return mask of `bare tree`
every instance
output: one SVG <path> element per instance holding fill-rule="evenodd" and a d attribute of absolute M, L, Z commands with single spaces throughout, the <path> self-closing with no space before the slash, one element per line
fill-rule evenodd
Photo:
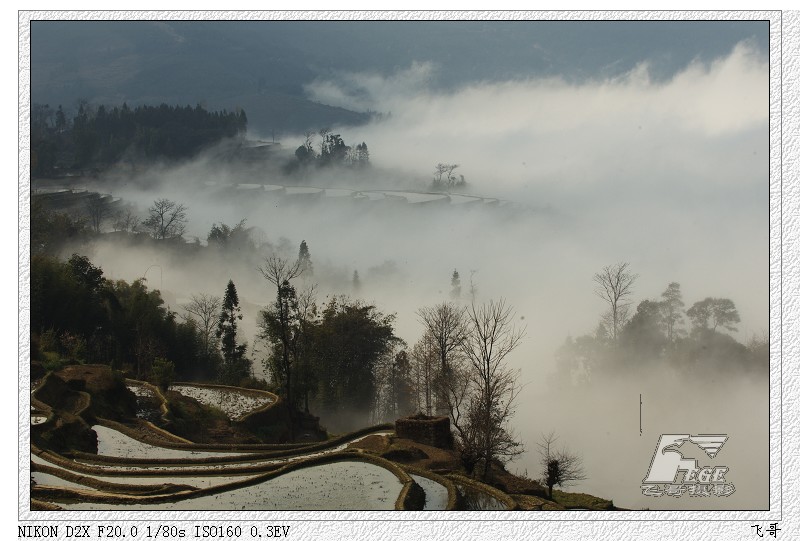
<path fill-rule="evenodd" d="M 523 452 L 523 448 L 511 432 L 508 423 L 514 412 L 516 399 L 521 388 L 517 381 L 518 373 L 510 370 L 503 361 L 520 344 L 525 330 L 516 328 L 513 323 L 514 314 L 502 298 L 498 302 L 491 301 L 480 306 L 472 305 L 465 311 L 469 327 L 462 344 L 462 351 L 468 360 L 474 395 L 468 408 L 468 421 L 474 441 L 469 444 L 478 450 L 480 459 L 484 461 L 484 479 L 488 476 L 490 464 L 494 460 L 506 461 Z"/>
<path fill-rule="evenodd" d="M 451 188 L 456 185 L 461 183 L 463 184 L 463 175 L 461 175 L 461 182 L 459 183 L 459 179 L 453 174 L 454 170 L 459 167 L 459 164 L 452 164 L 438 163 L 435 167 L 433 178 L 433 188 L 439 188 L 444 187 Z"/>
<path fill-rule="evenodd" d="M 435 344 L 442 371 L 446 373 L 449 367 L 449 361 L 455 353 L 459 351 L 463 341 L 465 340 L 468 329 L 466 314 L 466 308 L 462 308 L 453 303 L 444 302 L 432 307 L 423 307 L 417 311 L 418 318 L 432 338 Z"/>
<path fill-rule="evenodd" d="M 427 416 L 433 415 L 434 399 L 434 387 L 438 372 L 438 365 L 439 361 L 433 337 L 429 333 L 425 333 L 421 339 L 413 346 L 411 353 L 412 367 L 416 390 L 416 406 L 417 411 L 424 411 Z"/>
<path fill-rule="evenodd" d="M 606 331 L 606 338 L 613 340 L 614 338 L 613 333 L 615 317 L 613 310 L 609 309 L 602 314 L 600 320 L 600 324 Z M 630 304 L 622 304 L 617 307 L 616 318 L 619 332 L 630 319 Z"/>
<path fill-rule="evenodd" d="M 470 270 L 470 285 L 469 290 L 471 302 L 474 304 L 477 296 L 478 291 L 477 286 L 474 280 L 474 276 L 477 272 L 477 270 Z"/>
<path fill-rule="evenodd" d="M 86 203 L 86 209 L 92 229 L 99 234 L 102 224 L 108 216 L 109 208 L 106 203 L 105 198 L 101 196 L 97 196 L 89 199 Z"/>
<path fill-rule="evenodd" d="M 263 265 L 257 268 L 265 279 L 272 284 L 278 287 L 284 282 L 289 281 L 301 275 L 302 271 L 301 261 L 297 260 L 293 262 L 276 256 L 271 256 L 265 260 Z"/>
<path fill-rule="evenodd" d="M 308 130 L 304 132 L 304 141 L 302 146 L 305 148 L 309 156 L 314 156 L 313 141 L 315 135 L 313 131 Z"/>
<path fill-rule="evenodd" d="M 436 386 L 445 398 L 445 402 L 452 425 L 456 432 L 457 439 L 461 444 L 462 455 L 471 470 L 478 458 L 477 447 L 473 444 L 479 440 L 472 435 L 478 425 L 471 416 L 472 411 L 471 407 L 475 404 L 474 383 L 469 364 L 460 360 L 451 365 L 446 378 L 440 372 L 437 376 Z"/>
<path fill-rule="evenodd" d="M 433 181 L 433 188 L 440 188 L 443 183 L 442 179 L 445 174 L 447 170 L 448 164 L 438 163 L 435 168 L 434 172 Z"/>
<path fill-rule="evenodd" d="M 221 298 L 213 295 L 200 294 L 191 296 L 191 302 L 183 306 L 184 310 L 198 319 L 200 329 L 202 338 L 202 346 L 204 355 L 208 356 L 215 344 L 216 335 L 216 327 L 221 306 Z"/>
<path fill-rule="evenodd" d="M 185 231 L 187 221 L 186 214 L 187 209 L 183 204 L 179 204 L 168 199 L 162 198 L 154 201 L 153 205 L 148 209 L 149 217 L 142 223 L 150 232 L 154 239 L 159 240 L 181 237 Z"/>
<path fill-rule="evenodd" d="M 454 373 L 460 361 L 462 344 L 466 337 L 468 330 L 466 315 L 466 309 L 449 302 L 444 302 L 432 307 L 424 307 L 417 311 L 418 318 L 425 328 L 425 334 L 433 346 L 433 351 L 438 361 L 439 366 L 434 375 L 433 388 L 435 396 L 437 414 L 454 413 L 454 401 L 459 399 L 450 395 L 451 391 L 458 389 L 458 385 L 454 388 L 450 385 L 457 374 Z M 454 424 L 457 419 L 451 418 Z"/>
<path fill-rule="evenodd" d="M 447 187 L 451 188 L 459 184 L 458 178 L 453 174 L 454 170 L 459 167 L 459 164 L 449 164 L 447 171 Z M 463 183 L 464 179 L 463 175 L 460 175 L 461 183 Z"/>
<path fill-rule="evenodd" d="M 140 219 L 129 205 L 126 208 L 116 213 L 113 225 L 115 231 L 120 231 L 133 233 L 137 232 L 140 224 Z"/>
<path fill-rule="evenodd" d="M 380 355 L 373 369 L 375 377 L 377 391 L 372 410 L 372 422 L 377 423 L 394 420 L 401 416 L 414 413 L 414 393 L 413 370 L 411 361 L 406 350 L 407 345 L 403 341 L 399 340 L 390 344 L 388 348 Z"/>
<path fill-rule="evenodd" d="M 627 316 L 629 304 L 627 300 L 632 293 L 632 286 L 639 275 L 628 272 L 629 263 L 621 262 L 614 265 L 604 267 L 601 272 L 594 274 L 594 280 L 597 285 L 595 293 L 609 304 L 610 309 L 607 317 L 612 339 L 616 341 Z"/>
<path fill-rule="evenodd" d="M 561 487 L 569 486 L 586 478 L 581 457 L 569 451 L 565 448 L 555 449 L 555 443 L 558 438 L 553 431 L 548 434 L 543 435 L 537 445 L 539 447 L 542 481 L 548 488 L 548 495 L 552 499 L 553 487 L 557 485 Z"/>
<path fill-rule="evenodd" d="M 312 284 L 303 288 L 297 295 L 296 329 L 292 347 L 293 361 L 297 366 L 299 373 L 298 381 L 303 397 L 305 413 L 309 413 L 309 396 L 314 378 L 312 371 L 313 370 L 310 356 L 308 340 L 313 322 L 317 315 L 316 296 L 316 284 Z"/>

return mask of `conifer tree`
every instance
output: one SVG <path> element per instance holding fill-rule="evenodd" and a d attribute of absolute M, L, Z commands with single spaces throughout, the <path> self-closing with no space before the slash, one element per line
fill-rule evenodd
<path fill-rule="evenodd" d="M 238 296 L 234 283 L 229 280 L 224 297 L 217 330 L 217 337 L 220 341 L 220 346 L 223 358 L 223 363 L 220 370 L 219 379 L 224 383 L 234 384 L 250 374 L 250 362 L 245 356 L 247 344 L 238 345 L 236 337 L 237 329 L 237 321 L 242 319 Z"/>
<path fill-rule="evenodd" d="M 450 294 L 452 299 L 456 300 L 460 299 L 461 292 L 461 288 L 460 277 L 458 271 L 454 269 L 451 279 L 451 290 Z"/>
<path fill-rule="evenodd" d="M 303 240 L 300 245 L 298 260 L 300 265 L 301 272 L 307 276 L 313 275 L 313 265 L 311 261 L 310 256 L 309 250 L 307 244 L 305 240 Z"/>

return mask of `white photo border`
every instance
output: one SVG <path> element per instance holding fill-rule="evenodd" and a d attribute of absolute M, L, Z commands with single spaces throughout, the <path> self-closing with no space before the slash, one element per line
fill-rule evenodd
<path fill-rule="evenodd" d="M 782 460 L 797 448 L 798 413 L 789 411 L 787 404 L 797 403 L 797 376 L 790 361 L 798 358 L 796 327 L 800 287 L 796 271 L 798 256 L 798 163 L 798 103 L 797 99 L 800 21 L 799 12 L 763 11 L 397 11 L 349 11 L 345 12 L 289 11 L 19 11 L 19 148 L 19 227 L 18 231 L 19 285 L 19 380 L 18 519 L 21 523 L 52 524 L 121 521 L 130 525 L 145 521 L 162 524 L 227 523 L 245 525 L 264 523 L 292 525 L 292 537 L 336 538 L 357 536 L 367 538 L 401 535 L 405 537 L 468 538 L 500 535 L 519 540 L 536 535 L 573 538 L 585 534 L 597 539 L 618 538 L 622 534 L 643 539 L 665 534 L 683 538 L 711 535 L 718 539 L 750 537 L 752 524 L 779 523 L 790 518 L 783 512 L 797 502 L 797 491 L 790 489 L 789 477 L 796 479 L 796 460 Z M 317 511 L 247 512 L 204 511 L 200 512 L 102 512 L 30 511 L 30 375 L 29 371 L 30 183 L 30 22 L 36 20 L 93 20 L 205 20 L 318 19 L 333 20 L 390 19 L 413 20 L 546 20 L 569 19 L 596 20 L 762 20 L 770 23 L 769 48 L 770 100 L 769 118 L 770 166 L 770 455 L 769 511 L 636 511 L 614 512 L 321 512 Z M 146 538 L 140 525 L 138 538 Z"/>

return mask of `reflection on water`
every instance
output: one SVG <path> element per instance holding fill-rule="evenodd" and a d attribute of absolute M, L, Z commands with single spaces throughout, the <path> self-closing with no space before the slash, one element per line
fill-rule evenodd
<path fill-rule="evenodd" d="M 485 492 L 462 485 L 456 483 L 456 486 L 463 499 L 463 503 L 466 510 L 507 510 L 507 506 L 496 498 Z"/>
<path fill-rule="evenodd" d="M 424 490 L 426 498 L 423 510 L 446 510 L 448 501 L 448 492 L 447 487 L 433 480 L 423 476 L 417 475 L 411 475 L 414 481 Z"/>

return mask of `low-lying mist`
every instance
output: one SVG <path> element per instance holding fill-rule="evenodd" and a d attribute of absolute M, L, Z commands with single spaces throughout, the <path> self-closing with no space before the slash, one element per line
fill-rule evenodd
<path fill-rule="evenodd" d="M 586 386 L 569 390 L 553 389 L 544 392 L 519 410 L 518 417 L 526 418 L 527 422 L 519 426 L 519 434 L 530 450 L 514 467 L 521 471 L 535 462 L 535 442 L 540 440 L 542 434 L 555 430 L 559 436 L 558 444 L 563 444 L 582 457 L 588 478 L 570 489 L 612 499 L 617 506 L 630 509 L 682 509 L 689 510 L 734 509 L 738 510 L 765 509 L 769 508 L 769 385 L 766 377 L 754 377 L 720 370 L 716 377 L 701 377 L 666 366 L 649 367 L 614 378 L 599 376 Z M 696 459 L 700 467 L 727 466 L 726 482 L 734 484 L 735 492 L 728 497 L 644 496 L 640 487 L 647 474 L 661 434 L 723 434 L 729 437 L 716 457 L 712 460 L 698 448 L 685 444 L 679 449 L 686 459 Z M 641 436 L 639 413 L 640 393 L 642 397 Z"/>
<path fill-rule="evenodd" d="M 622 79 L 570 85 L 556 79 L 474 85 L 449 94 L 415 93 L 372 82 L 368 90 L 384 93 L 372 98 L 391 114 L 367 126 L 334 128 L 349 144 L 368 143 L 373 167 L 353 180 L 348 172 L 323 169 L 285 178 L 278 168 L 259 170 L 208 166 L 202 161 L 143 174 L 161 181 L 144 192 L 136 178 L 112 191 L 144 211 L 156 198 L 167 197 L 188 206 L 187 238 L 198 237 L 203 244 L 212 224 L 245 222 L 257 240 L 270 243 L 277 253 L 295 259 L 301 240 L 307 241 L 315 273 L 298 280 L 319 284 L 318 300 L 341 292 L 375 304 L 383 313 L 396 313 L 395 332 L 411 346 L 423 335 L 416 310 L 450 299 L 450 278 L 455 268 L 461 276 L 461 302 L 468 302 L 471 280 L 478 302 L 504 297 L 515 309 L 518 325 L 526 329 L 525 339 L 507 360 L 525 385 L 512 423 L 528 450 L 509 469 L 538 477 L 537 439 L 554 429 L 562 442 L 583 456 L 588 479 L 573 489 L 612 499 L 622 508 L 767 508 L 768 386 L 766 379 L 720 373 L 716 380 L 695 380 L 667 367 L 649 366 L 614 379 L 599 376 L 587 389 L 557 392 L 549 384 L 556 351 L 567 337 L 592 333 L 607 307 L 594 293 L 593 275 L 606 265 L 626 261 L 637 275 L 631 303 L 658 298 L 670 282 L 680 282 L 686 307 L 709 296 L 733 299 L 742 319 L 734 336 L 741 342 L 768 329 L 768 81 L 766 63 L 744 44 L 710 65 L 693 65 L 667 83 L 652 83 L 644 66 Z M 101 240 L 85 250 L 107 277 L 130 280 L 146 275 L 149 287 L 160 289 L 174 311 L 196 293 L 223 294 L 228 278 L 235 282 L 244 310 L 243 337 L 253 346 L 257 312 L 273 299 L 274 291 L 258 271 L 254 256 L 184 255 Z M 661 433 L 726 433 L 731 438 L 715 462 L 731 467 L 728 477 L 737 490 L 730 498 L 646 498 L 639 490 Z M 437 162 L 458 163 L 470 194 L 512 201 L 514 205 L 417 205 L 321 197 L 307 202 L 254 191 L 219 188 L 224 184 L 277 184 L 385 190 L 400 189 L 426 190 Z M 321 102 L 335 86 L 331 81 L 309 90 Z M 643 435 L 639 434 L 639 393 L 643 395 Z M 361 290 L 352 290 L 353 271 L 360 273 Z M 295 149 L 301 139 L 286 138 L 283 147 Z"/>

